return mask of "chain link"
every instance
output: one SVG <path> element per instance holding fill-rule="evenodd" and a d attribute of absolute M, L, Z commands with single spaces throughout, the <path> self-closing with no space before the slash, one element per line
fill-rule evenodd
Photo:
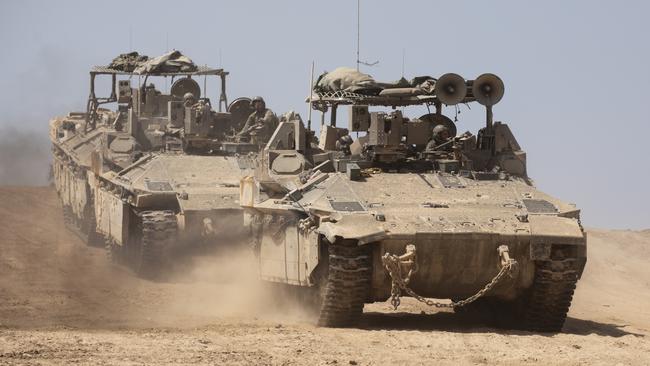
<path fill-rule="evenodd" d="M 409 270 L 406 276 L 402 276 L 402 261 L 400 257 L 396 255 L 387 253 L 382 257 L 382 261 L 392 280 L 391 295 L 391 303 L 396 310 L 401 302 L 400 298 L 402 290 L 410 296 L 427 305 L 438 308 L 453 308 L 466 306 L 484 295 L 488 292 L 507 274 L 511 275 L 518 263 L 515 260 L 508 257 L 506 247 L 505 251 L 499 249 L 499 255 L 501 258 L 501 268 L 497 275 L 480 290 L 475 294 L 463 300 L 447 303 L 439 302 L 428 299 L 414 292 L 408 285 L 411 276 L 415 271 Z M 413 264 L 416 258 L 412 258 Z"/>

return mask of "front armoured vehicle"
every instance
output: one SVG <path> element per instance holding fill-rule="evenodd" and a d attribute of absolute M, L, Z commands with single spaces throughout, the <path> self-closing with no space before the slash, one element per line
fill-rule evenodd
<path fill-rule="evenodd" d="M 249 98 L 239 98 L 228 105 L 226 94 L 226 70 L 194 65 L 188 58 L 175 51 L 153 59 L 147 59 L 134 53 L 121 55 L 108 66 L 93 67 L 90 72 L 90 91 L 86 112 L 74 112 L 50 121 L 50 135 L 53 145 L 53 181 L 63 205 L 66 224 L 89 243 L 105 245 L 112 258 L 132 265 L 140 275 L 155 276 L 177 249 L 207 246 L 238 239 L 242 232 L 242 211 L 238 204 L 240 176 L 246 172 L 259 145 L 232 141 L 232 131 L 238 131 L 251 110 Z M 219 103 L 216 111 L 207 95 L 209 85 L 219 92 Z M 95 94 L 101 85 L 109 89 L 105 98 Z M 114 109 L 102 108 L 110 104 Z M 167 90 L 161 90 L 152 81 Z"/>
<path fill-rule="evenodd" d="M 330 112 L 331 124 L 322 123 L 318 147 L 299 121 L 283 123 L 261 154 L 255 173 L 242 179 L 241 204 L 245 207 L 262 280 L 286 285 L 297 293 L 299 298 L 317 311 L 320 326 L 348 326 L 360 317 L 365 303 L 389 300 L 397 309 L 401 296 L 410 296 L 432 306 L 462 309 L 489 308 L 502 325 L 538 331 L 559 331 L 563 326 L 576 284 L 586 263 L 586 237 L 576 207 L 537 190 L 527 175 L 526 156 L 506 123 L 492 121 L 492 106 L 500 100 L 504 91 L 502 80 L 490 73 L 468 81 L 455 74 L 446 74 L 438 79 L 424 77 L 392 84 L 382 84 L 344 69 L 345 78 L 327 74 L 320 78 L 309 100 L 314 109 Z M 456 123 L 443 114 L 443 105 L 476 102 L 486 106 L 486 125 L 476 133 L 456 134 Z M 337 106 L 349 105 L 349 120 L 346 128 L 336 127 Z M 402 112 L 422 105 L 436 109 L 417 118 L 408 118 Z M 445 129 L 450 136 L 439 141 L 432 133 Z M 382 106 L 392 108 L 387 112 L 377 110 Z M 358 132 L 356 141 L 350 134 Z"/>

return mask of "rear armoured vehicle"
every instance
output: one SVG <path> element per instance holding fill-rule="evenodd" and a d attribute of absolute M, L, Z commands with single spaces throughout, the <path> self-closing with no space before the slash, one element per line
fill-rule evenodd
<path fill-rule="evenodd" d="M 431 306 L 464 309 L 490 309 L 501 325 L 537 331 L 559 331 L 563 326 L 576 284 L 586 264 L 586 237 L 576 207 L 537 190 L 527 175 L 526 157 L 508 124 L 493 121 L 492 108 L 504 94 L 504 83 L 494 74 L 484 74 L 471 81 L 454 74 L 446 74 L 438 79 L 423 77 L 386 85 L 348 68 L 321 76 L 309 100 L 313 108 L 330 114 L 329 126 L 322 121 L 318 147 L 299 121 L 282 123 L 260 157 L 254 174 L 242 179 L 241 194 L 262 280 L 283 284 L 317 312 L 320 326 L 348 326 L 359 318 L 365 303 L 389 300 L 396 309 L 402 296 L 411 296 Z M 443 114 L 443 105 L 477 103 L 486 107 L 485 125 L 476 133 L 456 134 L 456 123 Z M 337 127 L 337 107 L 345 105 L 350 109 L 347 128 Z M 408 118 L 402 113 L 420 105 L 434 110 L 417 118 Z M 375 111 L 382 107 L 390 107 L 389 112 Z"/>
<path fill-rule="evenodd" d="M 242 211 L 238 203 L 240 176 L 245 174 L 258 148 L 257 144 L 235 142 L 229 136 L 238 131 L 252 109 L 248 98 L 239 98 L 228 105 L 226 94 L 226 70 L 195 65 L 177 50 L 152 60 L 134 53 L 121 55 L 108 66 L 93 67 L 90 72 L 90 90 L 86 112 L 75 112 L 50 120 L 50 137 L 53 144 L 53 180 L 63 206 L 66 225 L 92 245 L 105 245 L 112 259 L 129 264 L 142 276 L 156 276 L 173 255 L 191 247 L 205 247 L 241 238 Z M 218 107 L 214 109 L 207 93 L 210 86 L 219 94 Z M 102 85 L 108 90 L 105 97 L 98 94 Z M 167 90 L 161 90 L 152 81 Z M 115 109 L 102 108 L 108 105 Z"/>

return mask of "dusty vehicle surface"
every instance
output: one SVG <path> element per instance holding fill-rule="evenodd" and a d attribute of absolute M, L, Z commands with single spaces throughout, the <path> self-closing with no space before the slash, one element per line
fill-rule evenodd
<path fill-rule="evenodd" d="M 86 110 L 50 120 L 50 137 L 53 144 L 53 181 L 62 203 L 67 225 L 91 245 L 105 245 L 112 259 L 130 264 L 141 276 L 156 276 L 177 249 L 224 243 L 241 234 L 242 211 L 238 203 L 240 176 L 246 172 L 259 145 L 231 141 L 232 132 L 238 130 L 251 109 L 248 98 L 240 98 L 228 105 L 226 94 L 226 70 L 195 65 L 186 57 L 175 51 L 154 59 L 146 59 L 134 53 L 121 55 L 108 66 L 93 67 L 90 72 L 90 91 Z M 218 108 L 214 109 L 207 95 L 206 85 L 219 90 Z M 104 85 L 107 97 L 99 97 L 100 89 L 97 85 Z M 159 90 L 153 81 L 163 86 L 169 85 L 168 91 Z M 102 108 L 105 104 L 116 106 L 113 110 Z"/>
<path fill-rule="evenodd" d="M 503 325 L 537 331 L 559 331 L 563 326 L 576 284 L 586 264 L 586 237 L 576 207 L 537 190 L 527 175 L 525 155 L 507 124 L 493 121 L 492 106 L 502 98 L 505 86 L 495 74 L 484 74 L 468 82 L 456 74 L 445 74 L 440 79 L 415 80 L 410 87 L 363 83 L 346 87 L 343 82 L 321 77 L 309 100 L 315 110 L 330 111 L 331 125 L 322 125 L 318 148 L 312 143 L 300 120 L 282 123 L 261 154 L 255 173 L 242 179 L 240 204 L 244 205 L 262 280 L 289 285 L 304 303 L 317 311 L 320 326 L 346 326 L 354 323 L 367 303 L 390 299 L 396 309 L 402 296 L 411 296 L 434 307 L 489 308 Z M 442 106 L 478 102 L 486 107 L 486 125 L 475 135 L 468 132 L 457 136 L 455 123 L 442 114 Z M 436 111 L 417 118 L 408 118 L 396 107 L 433 106 Z M 336 108 L 343 104 L 350 108 L 347 128 L 336 127 Z M 441 144 L 431 143 L 435 126 L 444 125 L 451 136 Z M 383 106 L 392 108 L 389 112 L 369 111 Z M 351 132 L 361 133 L 353 143 Z"/>

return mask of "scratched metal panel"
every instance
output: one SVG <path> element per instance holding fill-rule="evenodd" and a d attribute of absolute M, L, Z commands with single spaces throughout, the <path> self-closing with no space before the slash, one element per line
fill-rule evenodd
<path fill-rule="evenodd" d="M 365 211 L 365 210 L 362 205 L 358 202 L 354 201 L 349 201 L 343 202 L 331 201 L 330 204 L 334 210 L 341 211 L 353 212 L 356 211 Z"/>
<path fill-rule="evenodd" d="M 443 187 L 448 188 L 464 188 L 465 184 L 463 183 L 459 177 L 451 175 L 439 175 L 437 177 Z"/>
<path fill-rule="evenodd" d="M 558 209 L 550 202 L 545 200 L 537 199 L 523 199 L 523 202 L 527 209 L 531 213 L 557 213 Z"/>
<path fill-rule="evenodd" d="M 173 191 L 173 188 L 169 182 L 165 181 L 145 181 L 146 188 L 150 191 Z"/>

